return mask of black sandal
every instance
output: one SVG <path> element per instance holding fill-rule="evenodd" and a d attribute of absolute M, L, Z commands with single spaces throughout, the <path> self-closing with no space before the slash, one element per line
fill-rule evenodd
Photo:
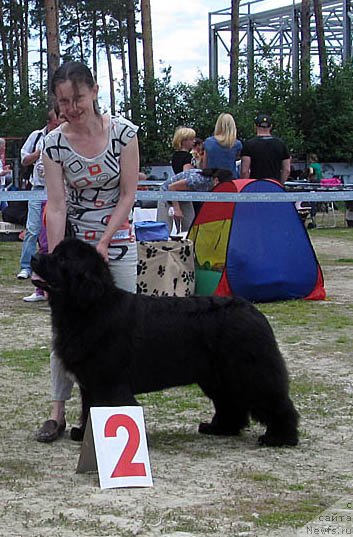
<path fill-rule="evenodd" d="M 44 422 L 41 428 L 36 432 L 35 437 L 38 442 L 48 443 L 52 442 L 56 440 L 61 436 L 62 436 L 66 428 L 66 424 L 65 419 L 63 423 L 59 424 L 56 420 L 51 419 Z"/>

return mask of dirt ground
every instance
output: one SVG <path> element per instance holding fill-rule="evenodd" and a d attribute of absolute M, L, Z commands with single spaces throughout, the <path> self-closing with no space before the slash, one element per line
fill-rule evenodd
<path fill-rule="evenodd" d="M 286 325 L 277 314 L 275 306 L 268 315 L 289 368 L 292 385 L 292 396 L 301 415 L 299 447 L 288 449 L 259 448 L 256 439 L 263 429 L 255 423 L 238 438 L 210 438 L 197 434 L 198 422 L 212 416 L 211 404 L 197 392 L 181 389 L 166 391 L 158 404 L 158 399 L 144 399 L 143 403 L 149 442 L 149 450 L 154 488 L 101 490 L 96 473 L 76 474 L 81 445 L 71 441 L 67 436 L 52 445 L 37 444 L 33 436 L 35 429 L 46 417 L 50 406 L 49 391 L 49 362 L 34 373 L 13 365 L 8 353 L 34 348 L 50 352 L 50 321 L 47 304 L 23 304 L 22 298 L 31 288 L 30 283 L 13 280 L 13 286 L 1 286 L 2 306 L 1 310 L 0 367 L 1 383 L 0 402 L 1 475 L 0 482 L 0 537 L 83 537 L 87 536 L 152 537 L 246 536 L 291 535 L 291 526 L 300 527 L 343 497 L 351 497 L 353 457 L 352 442 L 352 396 L 353 386 L 351 340 L 353 285 L 352 241 L 343 234 L 342 238 L 314 236 L 313 243 L 323 268 L 328 300 L 307 305 L 315 321 L 312 326 L 298 322 Z M 76 390 L 69 406 L 68 420 L 70 425 L 76 422 L 79 411 L 78 394 Z"/>

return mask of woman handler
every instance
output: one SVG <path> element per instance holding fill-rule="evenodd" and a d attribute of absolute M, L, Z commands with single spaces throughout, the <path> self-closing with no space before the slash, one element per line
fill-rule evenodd
<path fill-rule="evenodd" d="M 97 103 L 98 87 L 89 69 L 83 64 L 76 62 L 68 62 L 59 67 L 52 79 L 52 91 L 56 98 L 60 111 L 67 121 L 46 136 L 43 153 L 48 195 L 47 210 L 47 230 L 49 253 L 64 238 L 67 221 L 76 237 L 95 246 L 110 266 L 116 286 L 136 293 L 137 249 L 132 224 L 131 212 L 135 199 L 139 168 L 139 154 L 137 136 L 137 127 L 123 117 L 113 117 L 99 112 Z M 71 397 L 73 381 L 66 373 L 60 360 L 51 352 L 51 370 L 53 403 L 51 416 L 36 433 L 36 439 L 41 442 L 53 442 L 65 431 L 65 401 Z M 82 440 L 82 429 L 72 428 L 71 435 L 73 439 Z"/>

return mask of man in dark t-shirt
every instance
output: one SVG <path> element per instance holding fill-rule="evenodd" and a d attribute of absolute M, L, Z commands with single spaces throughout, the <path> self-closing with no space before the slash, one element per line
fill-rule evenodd
<path fill-rule="evenodd" d="M 288 149 L 282 140 L 271 135 L 272 123 L 270 116 L 264 114 L 260 114 L 255 118 L 256 132 L 256 136 L 246 141 L 241 152 L 241 178 L 266 179 L 274 179 L 282 183 L 287 180 L 290 170 L 290 155 Z"/>

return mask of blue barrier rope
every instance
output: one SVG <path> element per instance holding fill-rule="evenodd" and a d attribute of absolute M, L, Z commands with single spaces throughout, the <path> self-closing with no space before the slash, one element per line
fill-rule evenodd
<path fill-rule="evenodd" d="M 244 193 L 208 192 L 200 192 L 180 191 L 176 192 L 160 191 L 137 191 L 136 196 L 136 201 L 198 201 L 221 202 L 285 202 L 308 201 L 318 202 L 333 201 L 346 201 L 353 200 L 353 189 L 351 190 L 328 191 L 292 192 L 266 193 Z M 20 190 L 18 191 L 0 191 L 0 201 L 12 201 L 47 200 L 46 191 L 34 191 Z"/>

